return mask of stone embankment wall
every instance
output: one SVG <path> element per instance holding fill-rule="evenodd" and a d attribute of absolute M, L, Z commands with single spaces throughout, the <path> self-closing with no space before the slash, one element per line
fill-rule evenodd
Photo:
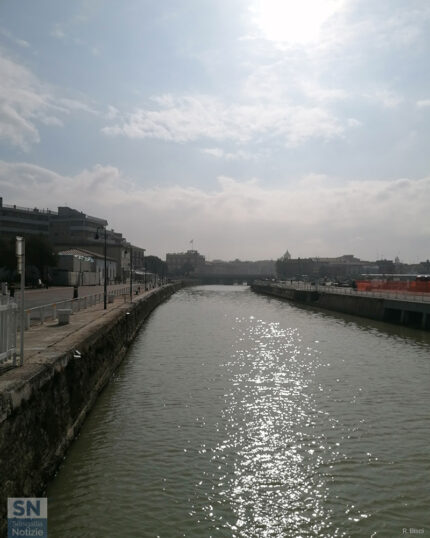
<path fill-rule="evenodd" d="M 127 349 L 146 318 L 154 309 L 182 286 L 178 282 L 154 290 L 131 305 L 125 304 L 108 315 L 97 320 L 77 335 L 70 350 L 47 355 L 41 363 L 27 364 L 0 377 L 0 536 L 6 536 L 6 506 L 8 497 L 35 497 L 40 495 L 54 474 L 98 395 L 126 354 Z"/>
<path fill-rule="evenodd" d="M 326 293 L 309 290 L 304 290 L 277 286 L 270 283 L 266 285 L 262 283 L 255 283 L 251 286 L 254 291 L 317 307 L 344 313 L 366 317 L 377 320 L 382 320 L 384 313 L 383 301 L 382 299 Z"/>
<path fill-rule="evenodd" d="M 384 300 L 377 298 L 369 298 L 357 296 L 351 296 L 338 294 L 320 293 L 316 303 L 318 307 L 336 311 L 348 314 L 357 315 L 376 320 L 384 320 Z"/>
<path fill-rule="evenodd" d="M 405 325 L 425 330 L 430 329 L 430 303 L 407 300 L 395 300 L 391 298 L 369 297 L 364 296 L 333 293 L 319 290 L 307 290 L 290 288 L 272 283 L 260 281 L 252 283 L 252 289 L 257 292 L 282 298 L 320 308 L 363 317 Z"/>

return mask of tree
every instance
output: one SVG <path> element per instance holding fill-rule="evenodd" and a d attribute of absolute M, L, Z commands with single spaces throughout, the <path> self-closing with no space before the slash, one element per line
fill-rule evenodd
<path fill-rule="evenodd" d="M 153 273 L 157 274 L 160 276 L 166 275 L 167 271 L 167 263 L 162 260 L 159 257 L 150 255 L 145 257 L 145 264 L 147 271 Z"/>
<path fill-rule="evenodd" d="M 39 273 L 39 278 L 45 278 L 49 267 L 55 267 L 58 262 L 58 258 L 49 240 L 45 237 L 41 235 L 27 237 L 26 242 L 26 266 L 32 266 L 36 267 Z"/>
<path fill-rule="evenodd" d="M 41 235 L 31 236 L 25 236 L 25 250 L 26 280 L 33 282 L 47 277 L 48 268 L 57 266 L 58 258 L 53 249 L 52 245 L 47 238 Z M 0 240 L 0 267 L 3 268 L 3 273 L 8 280 L 15 280 L 18 276 L 16 271 L 17 267 L 16 250 L 16 237 L 7 238 L 3 236 Z"/>
<path fill-rule="evenodd" d="M 10 238 L 0 237 L 0 280 L 14 281 L 17 275 L 16 271 L 17 265 L 17 261 L 15 253 L 15 238 L 13 237 Z"/>
<path fill-rule="evenodd" d="M 8 238 L 2 237 L 0 239 L 0 267 L 13 271 L 16 267 L 17 264 L 15 252 L 15 237 Z"/>

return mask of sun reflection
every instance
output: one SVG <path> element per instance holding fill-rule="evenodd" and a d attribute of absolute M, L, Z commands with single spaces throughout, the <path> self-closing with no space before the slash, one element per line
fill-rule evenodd
<path fill-rule="evenodd" d="M 226 396 L 227 405 L 223 417 L 227 424 L 227 438 L 216 447 L 214 458 L 230 467 L 221 478 L 218 485 L 223 497 L 228 500 L 236 517 L 236 521 L 225 523 L 235 537 L 255 536 L 260 537 L 309 535 L 311 529 L 314 536 L 342 536 L 342 532 L 331 525 L 330 513 L 324 504 L 327 494 L 324 478 L 316 472 L 327 449 L 323 434 L 314 432 L 315 416 L 319 415 L 308 387 L 319 364 L 319 352 L 312 347 L 302 345 L 298 329 L 281 329 L 278 323 L 266 323 L 251 317 L 248 323 L 237 323 L 237 341 L 241 343 L 231 360 L 231 368 L 236 371 L 232 393 Z"/>

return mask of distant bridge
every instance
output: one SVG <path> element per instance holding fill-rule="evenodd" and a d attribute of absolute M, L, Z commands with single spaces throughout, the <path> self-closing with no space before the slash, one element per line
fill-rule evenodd
<path fill-rule="evenodd" d="M 203 284 L 224 284 L 228 285 L 237 284 L 244 284 L 250 285 L 253 281 L 258 280 L 262 280 L 275 278 L 273 274 L 269 275 L 255 274 L 197 274 L 190 277 L 191 280 L 195 280 L 200 282 Z"/>

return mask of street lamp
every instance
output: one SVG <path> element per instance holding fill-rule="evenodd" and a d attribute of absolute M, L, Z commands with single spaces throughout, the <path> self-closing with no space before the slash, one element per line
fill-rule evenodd
<path fill-rule="evenodd" d="M 97 227 L 95 238 L 97 241 L 100 237 L 99 234 L 99 230 L 104 230 L 104 308 L 106 311 L 107 305 L 107 252 L 106 248 L 107 242 L 107 231 L 105 227 Z"/>
<path fill-rule="evenodd" d="M 21 281 L 20 298 L 21 302 L 20 315 L 20 365 L 23 366 L 24 364 L 24 335 L 25 313 L 24 311 L 25 303 L 24 297 L 25 293 L 25 239 L 20 236 L 16 236 L 16 243 L 17 269 L 21 276 Z"/>
<path fill-rule="evenodd" d="M 146 249 L 142 249 L 143 251 L 143 261 L 144 277 L 144 289 L 146 292 L 146 272 L 145 257 L 145 253 Z"/>
<path fill-rule="evenodd" d="M 82 270 L 82 257 L 80 254 L 79 259 L 80 263 L 80 267 L 78 281 L 78 285 L 83 285 Z"/>
<path fill-rule="evenodd" d="M 133 254 L 132 245 L 130 245 L 130 302 L 134 301 L 133 300 L 132 293 L 132 280 L 133 262 Z"/>

